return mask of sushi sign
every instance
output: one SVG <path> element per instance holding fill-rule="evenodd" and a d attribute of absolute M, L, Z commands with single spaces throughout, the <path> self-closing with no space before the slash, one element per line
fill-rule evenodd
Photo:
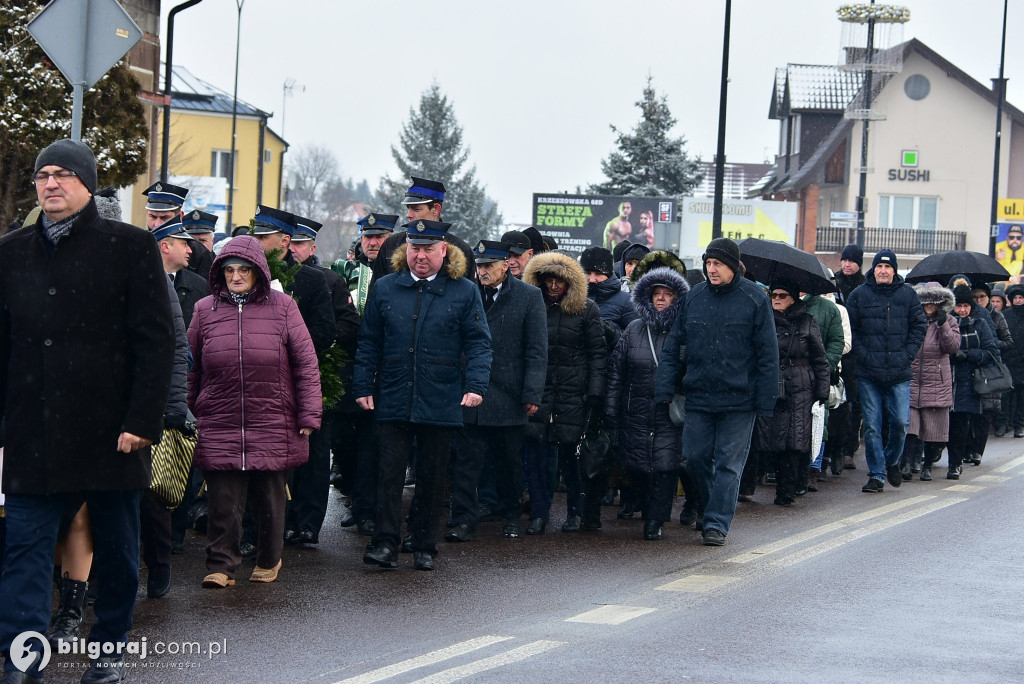
<path fill-rule="evenodd" d="M 919 181 L 926 182 L 930 180 L 930 170 L 922 170 L 918 168 L 919 162 L 919 152 L 916 150 L 903 150 L 901 158 L 901 169 L 888 169 L 888 180 L 893 181 Z"/>

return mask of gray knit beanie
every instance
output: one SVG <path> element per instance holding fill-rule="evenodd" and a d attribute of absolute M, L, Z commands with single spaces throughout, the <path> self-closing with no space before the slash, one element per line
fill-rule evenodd
<path fill-rule="evenodd" d="M 35 163 L 34 172 L 38 172 L 43 166 L 54 165 L 75 172 L 90 193 L 94 195 L 98 182 L 98 177 L 95 157 L 91 149 L 83 143 L 69 139 L 63 139 L 52 143 L 39 153 Z"/>

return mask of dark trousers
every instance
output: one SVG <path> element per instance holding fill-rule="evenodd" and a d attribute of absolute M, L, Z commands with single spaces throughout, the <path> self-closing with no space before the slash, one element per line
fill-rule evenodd
<path fill-rule="evenodd" d="M 525 473 L 530 499 L 530 519 L 539 518 L 548 521 L 557 475 L 557 470 L 560 453 L 564 448 L 558 444 L 545 441 L 526 440 L 524 448 L 524 455 Z M 572 452 L 575 453 L 575 445 L 572 445 Z"/>
<path fill-rule="evenodd" d="M 781 503 L 792 502 L 795 498 L 795 493 L 800 481 L 799 474 L 802 470 L 804 474 L 804 488 L 806 488 L 806 471 L 809 464 L 808 455 L 798 451 L 786 450 L 784 451 L 773 452 L 775 462 L 776 484 L 776 501 Z"/>
<path fill-rule="evenodd" d="M 355 440 L 345 447 L 355 453 L 355 472 L 353 488 L 351 494 L 352 512 L 357 521 L 375 520 L 376 514 L 378 465 L 379 461 L 379 447 L 373 411 L 365 411 L 358 414 L 349 414 L 355 429 Z"/>
<path fill-rule="evenodd" d="M 1013 389 L 1003 395 L 1003 405 L 1006 416 L 1006 426 L 1010 429 L 1015 430 L 1024 428 L 1024 381 L 1015 381 Z"/>
<path fill-rule="evenodd" d="M 94 545 L 93 574 L 96 586 L 95 621 L 89 636 L 90 641 L 102 643 L 124 643 L 131 625 L 138 587 L 139 555 L 139 513 L 142 490 L 133 490 L 44 495 L 6 495 L 6 548 L 0 580 L 0 653 L 9 654 L 13 639 L 22 632 L 31 631 L 46 634 L 50 618 L 54 550 L 61 520 L 68 506 L 80 506 L 83 497 L 88 506 Z M 31 638 L 26 645 L 37 650 L 42 646 Z M 4 667 L 9 671 L 15 667 L 9 658 Z"/>
<path fill-rule="evenodd" d="M 948 448 L 948 463 L 950 468 L 961 466 L 965 458 L 971 452 L 971 427 L 977 415 L 968 413 L 952 412 L 950 414 Z"/>
<path fill-rule="evenodd" d="M 988 438 L 992 423 L 991 414 L 983 411 L 982 413 L 976 414 L 971 414 L 969 433 L 969 437 L 967 447 L 969 454 L 983 455 L 986 447 Z"/>
<path fill-rule="evenodd" d="M 704 507 L 704 530 L 716 529 L 727 535 L 735 512 L 741 475 L 748 454 L 754 419 L 754 412 L 732 412 L 716 413 L 688 410 L 683 435 L 684 455 L 690 475 L 696 486 Z"/>
<path fill-rule="evenodd" d="M 287 505 L 286 528 L 298 531 L 311 529 L 316 539 L 326 517 L 330 485 L 330 430 L 327 426 L 313 432 L 309 438 L 309 458 L 306 463 L 292 470 L 290 477 L 290 488 L 292 500 Z"/>
<path fill-rule="evenodd" d="M 629 474 L 633 492 L 638 496 L 643 512 L 644 519 L 651 521 L 665 522 L 671 519 L 671 510 L 678 479 L 678 471 L 645 473 L 634 471 Z"/>
<path fill-rule="evenodd" d="M 242 560 L 240 549 L 243 516 L 247 500 L 251 499 L 257 539 L 257 566 L 264 568 L 274 568 L 281 558 L 283 548 L 287 471 L 205 471 L 208 493 L 207 569 L 212 573 L 220 571 L 232 579 Z"/>
<path fill-rule="evenodd" d="M 607 487 L 608 473 L 604 472 L 593 478 L 588 478 L 581 471 L 580 459 L 576 452 L 576 445 L 560 445 L 559 452 L 560 465 L 562 470 L 566 486 L 567 516 L 580 516 L 589 521 L 595 522 L 600 520 L 600 501 Z"/>
<path fill-rule="evenodd" d="M 206 497 L 204 492 L 200 498 L 200 493 L 204 479 L 202 471 L 197 468 L 193 467 L 190 472 L 189 480 L 186 486 L 186 490 L 181 504 L 172 512 L 171 521 L 171 536 L 174 541 L 183 542 L 186 532 L 192 525 L 198 508 L 206 505 Z"/>
<path fill-rule="evenodd" d="M 440 512 L 447 476 L 447 468 L 454 429 L 450 428 L 405 422 L 378 422 L 377 431 L 380 452 L 377 488 L 377 511 L 373 543 L 397 551 L 400 541 L 402 496 L 404 488 L 405 471 L 413 448 L 413 439 L 417 441 L 416 484 L 408 525 L 414 551 L 427 552 L 436 557 Z"/>
<path fill-rule="evenodd" d="M 452 495 L 452 522 L 475 528 L 478 521 L 480 503 L 478 490 L 482 472 L 486 463 L 490 465 L 495 477 L 498 504 L 497 511 L 505 522 L 517 522 L 521 516 L 519 501 L 522 492 L 524 475 L 523 462 L 524 426 L 492 426 L 466 425 L 459 435 L 459 445 L 451 463 Z"/>
<path fill-rule="evenodd" d="M 143 495 L 140 507 L 140 521 L 142 552 L 142 557 L 146 566 L 151 572 L 158 569 L 170 570 L 171 564 L 171 550 L 172 514 L 151 491 L 147 490 Z"/>

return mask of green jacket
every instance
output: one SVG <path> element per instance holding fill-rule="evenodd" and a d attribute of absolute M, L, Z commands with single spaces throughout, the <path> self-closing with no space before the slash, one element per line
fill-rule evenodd
<path fill-rule="evenodd" d="M 804 300 L 807 310 L 813 315 L 817 322 L 820 330 L 831 372 L 835 372 L 841 359 L 844 346 L 844 335 L 841 314 L 836 304 L 830 300 L 819 295 L 807 295 Z"/>

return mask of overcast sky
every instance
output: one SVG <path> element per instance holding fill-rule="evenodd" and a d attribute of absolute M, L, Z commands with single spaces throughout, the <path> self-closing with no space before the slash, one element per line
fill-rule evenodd
<path fill-rule="evenodd" d="M 389 151 L 422 92 L 436 80 L 453 104 L 480 179 L 508 222 L 529 223 L 533 192 L 570 192 L 603 179 L 599 163 L 615 146 L 610 124 L 629 131 L 639 118 L 638 101 L 648 73 L 678 121 L 675 133 L 686 137 L 690 153 L 710 162 L 716 150 L 724 11 L 722 0 L 521 0 L 517 2 L 373 0 L 244 0 L 241 18 L 239 98 L 274 114 L 269 125 L 293 146 L 326 145 L 337 154 L 344 177 L 366 178 L 374 189 L 380 176 L 398 174 Z M 816 0 L 733 0 L 726 155 L 732 162 L 758 162 L 775 157 L 779 124 L 766 119 L 775 69 L 788 63 L 837 64 L 842 26 L 835 13 L 841 3 Z M 916 37 L 987 86 L 998 71 L 1003 0 L 919 0 L 907 3 L 912 20 L 904 26 L 904 40 Z M 231 93 L 234 79 L 237 0 L 207 0 L 177 15 L 174 60 L 204 80 Z M 1024 108 L 1024 48 L 1011 28 L 1024 22 L 1024 8 L 1011 2 L 1006 66 L 1009 102 Z M 283 101 L 283 83 L 292 78 L 306 89 Z M 176 1 L 164 2 L 161 32 L 166 38 L 166 14 Z"/>

